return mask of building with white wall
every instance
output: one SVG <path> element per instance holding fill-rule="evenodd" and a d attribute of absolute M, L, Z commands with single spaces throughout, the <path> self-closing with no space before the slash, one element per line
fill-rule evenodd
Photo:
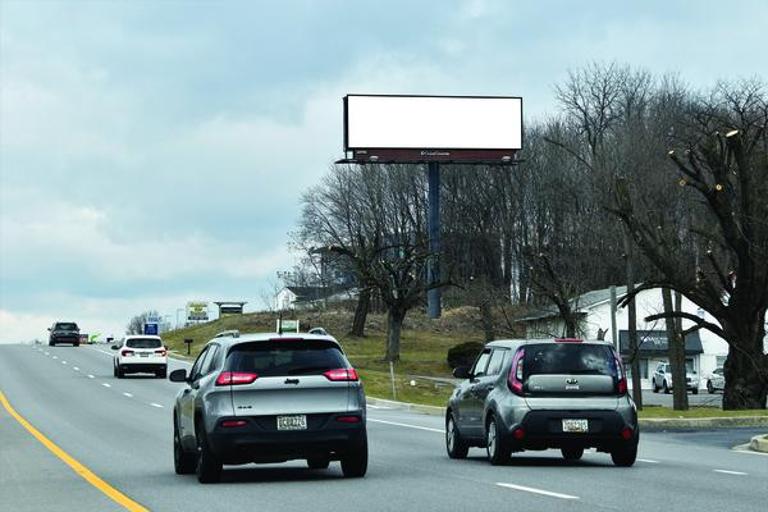
<path fill-rule="evenodd" d="M 628 311 L 626 307 L 617 309 L 616 316 L 617 339 L 613 339 L 611 325 L 611 288 L 589 291 L 572 301 L 579 318 L 580 336 L 589 339 L 605 339 L 613 342 L 626 362 L 629 356 L 628 337 Z M 667 361 L 667 344 L 666 325 L 664 320 L 645 322 L 647 316 L 663 312 L 663 302 L 661 289 L 649 289 L 636 294 L 637 322 L 641 377 L 644 388 L 650 388 L 650 378 L 658 362 Z M 706 378 L 714 369 L 723 365 L 728 352 L 728 345 L 721 337 L 705 329 L 700 329 L 686 336 L 686 361 L 689 370 L 696 371 L 702 378 L 702 387 L 706 382 Z M 556 308 L 545 308 L 519 319 L 526 326 L 526 337 L 530 338 L 558 336 L 565 336 L 565 326 Z M 709 322 L 719 324 L 714 318 L 683 296 L 681 310 L 698 316 Z M 626 294 L 626 287 L 615 287 L 619 303 Z M 683 319 L 682 324 L 684 330 L 692 326 L 694 322 Z"/>

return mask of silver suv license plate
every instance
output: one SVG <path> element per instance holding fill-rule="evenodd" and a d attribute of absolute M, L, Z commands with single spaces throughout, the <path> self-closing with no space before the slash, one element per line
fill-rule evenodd
<path fill-rule="evenodd" d="M 562 419 L 562 428 L 563 432 L 574 433 L 588 433 L 588 419 Z"/>
<path fill-rule="evenodd" d="M 306 415 L 293 415 L 289 416 L 277 416 L 277 430 L 307 430 L 307 424 Z"/>

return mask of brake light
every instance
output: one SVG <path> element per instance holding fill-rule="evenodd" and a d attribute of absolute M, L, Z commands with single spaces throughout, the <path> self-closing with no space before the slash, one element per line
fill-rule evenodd
<path fill-rule="evenodd" d="M 520 441 L 524 439 L 526 434 L 525 430 L 521 427 L 519 427 L 513 431 L 513 438 L 516 440 Z"/>
<path fill-rule="evenodd" d="M 225 420 L 221 422 L 221 426 L 225 428 L 231 428 L 242 427 L 247 425 L 247 421 L 243 420 Z"/>
<path fill-rule="evenodd" d="M 555 338 L 555 342 L 562 343 L 582 343 L 584 339 L 576 338 Z"/>
<path fill-rule="evenodd" d="M 258 378 L 258 374 L 245 372 L 233 372 L 225 371 L 220 374 L 216 380 L 216 386 L 236 385 L 251 384 Z"/>
<path fill-rule="evenodd" d="M 167 355 L 167 351 L 165 349 L 161 349 L 159 350 L 155 350 L 155 352 L 154 353 L 164 357 Z"/>
<path fill-rule="evenodd" d="M 358 416 L 350 415 L 348 416 L 339 416 L 335 418 L 337 422 L 354 424 L 359 423 L 361 422 L 361 418 Z"/>
<path fill-rule="evenodd" d="M 339 369 L 335 369 L 329 370 L 323 373 L 326 378 L 331 381 L 359 381 L 359 376 L 357 372 L 354 368 L 341 368 Z"/>
<path fill-rule="evenodd" d="M 621 438 L 627 441 L 631 440 L 633 436 L 633 431 L 632 429 L 628 427 L 624 427 L 621 431 Z"/>
<path fill-rule="evenodd" d="M 510 369 L 507 381 L 509 387 L 512 392 L 518 395 L 523 395 L 523 359 L 525 352 L 525 348 L 520 348 L 515 354 Z"/>
<path fill-rule="evenodd" d="M 132 350 L 122 350 L 121 353 L 122 356 L 125 357 L 133 356 L 136 353 Z"/>
<path fill-rule="evenodd" d="M 625 371 L 623 365 L 619 356 L 614 349 L 613 353 L 614 359 L 616 366 L 617 375 L 616 390 L 619 395 L 623 395 L 627 393 L 628 385 Z"/>

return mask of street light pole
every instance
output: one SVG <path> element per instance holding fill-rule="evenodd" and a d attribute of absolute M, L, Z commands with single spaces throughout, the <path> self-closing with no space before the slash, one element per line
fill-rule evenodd
<path fill-rule="evenodd" d="M 176 329 L 180 328 L 179 327 L 179 312 L 185 311 L 184 310 L 184 308 L 177 308 L 176 313 Z"/>

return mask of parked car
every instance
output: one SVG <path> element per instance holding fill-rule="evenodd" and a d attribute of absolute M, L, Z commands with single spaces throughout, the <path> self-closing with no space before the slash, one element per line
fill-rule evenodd
<path fill-rule="evenodd" d="M 663 390 L 667 395 L 673 388 L 673 383 L 671 367 L 670 363 L 659 363 L 654 372 L 652 378 L 652 389 L 654 393 L 658 393 L 659 390 Z M 686 389 L 694 394 L 698 394 L 699 390 L 700 380 L 696 372 L 690 372 L 686 371 Z"/>
<path fill-rule="evenodd" d="M 706 385 L 708 393 L 712 394 L 716 392 L 715 391 L 724 389 L 725 380 L 724 375 L 724 370 L 721 366 L 720 368 L 716 368 L 708 379 Z"/>
<path fill-rule="evenodd" d="M 446 415 L 446 447 L 450 458 L 465 458 L 470 447 L 485 447 L 488 459 L 493 464 L 503 464 L 514 451 L 559 449 L 566 460 L 580 459 L 585 449 L 592 447 L 610 454 L 614 463 L 619 466 L 631 466 L 635 463 L 639 438 L 639 429 L 635 404 L 627 393 L 626 374 L 619 356 L 610 343 L 575 339 L 545 339 L 541 340 L 507 340 L 488 343 L 471 368 L 461 367 L 454 370 L 454 376 L 463 380 L 456 388 L 449 400 Z"/>
<path fill-rule="evenodd" d="M 166 378 L 168 362 L 167 350 L 159 336 L 145 335 L 129 335 L 122 339 L 120 343 L 112 346 L 113 350 L 117 351 L 113 358 L 113 373 L 116 378 L 123 378 L 126 374 L 135 373 L 154 373 L 157 378 Z"/>
<path fill-rule="evenodd" d="M 220 480 L 223 464 L 272 463 L 304 458 L 311 469 L 326 469 L 332 460 L 339 460 L 344 477 L 362 477 L 366 474 L 368 459 L 365 395 L 356 371 L 349 363 L 337 341 L 328 335 L 287 334 L 245 334 L 217 337 L 208 342 L 188 374 L 184 369 L 172 371 L 169 380 L 186 384 L 176 398 L 173 416 L 175 470 L 177 474 L 196 473 L 201 484 Z"/>
<path fill-rule="evenodd" d="M 49 346 L 54 346 L 61 343 L 71 344 L 76 347 L 78 347 L 80 343 L 80 330 L 78 326 L 75 322 L 56 322 L 48 329 L 49 333 Z"/>

